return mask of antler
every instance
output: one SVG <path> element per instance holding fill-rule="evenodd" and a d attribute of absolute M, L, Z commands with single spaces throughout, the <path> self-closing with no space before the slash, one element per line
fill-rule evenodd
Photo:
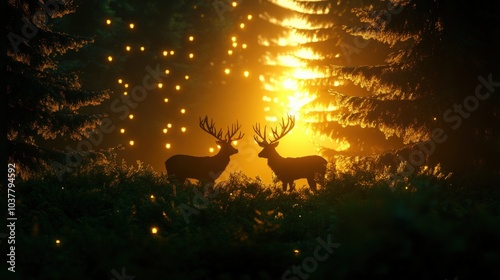
<path fill-rule="evenodd" d="M 258 135 L 254 136 L 254 140 L 258 143 L 268 143 L 266 139 L 266 132 L 267 126 L 264 126 L 264 132 L 262 135 L 261 130 L 260 123 L 256 123 L 255 127 L 254 125 L 253 128 L 254 132 Z M 263 140 L 261 141 L 259 141 L 258 137 L 259 137 Z"/>
<path fill-rule="evenodd" d="M 224 139 L 222 139 L 222 135 L 223 135 L 222 129 L 217 130 L 215 127 L 215 123 L 212 118 L 210 121 L 210 125 L 208 122 L 208 116 L 205 116 L 205 117 L 203 120 L 200 116 L 199 121 L 199 125 L 201 129 L 214 137 L 220 141 L 224 141 Z"/>
<path fill-rule="evenodd" d="M 264 133 L 261 133 L 261 128 L 259 123 L 252 127 L 256 135 L 254 138 L 257 143 L 264 143 L 271 144 L 277 142 L 287 134 L 294 128 L 295 122 L 295 117 L 290 115 L 289 114 L 286 124 L 284 118 L 282 118 L 282 120 L 280 124 L 282 130 L 279 134 L 278 132 L 278 128 L 276 127 L 271 129 L 272 134 L 274 138 L 268 142 L 266 138 L 267 136 L 266 132 L 267 126 L 264 126 Z M 259 142 L 259 138 L 263 140 Z"/>
<path fill-rule="evenodd" d="M 223 133 L 222 129 L 217 130 L 215 126 L 215 123 L 212 118 L 209 125 L 208 120 L 208 116 L 204 116 L 206 117 L 202 119 L 201 116 L 199 120 L 199 125 L 202 130 L 208 133 L 216 138 L 217 140 L 229 143 L 232 141 L 239 140 L 243 138 L 244 134 L 240 131 L 241 126 L 237 121 L 236 124 L 231 124 L 231 130 L 228 125 L 227 131 L 224 138 L 222 137 Z M 239 132 L 238 136 L 236 138 L 232 138 L 238 133 Z"/>
<path fill-rule="evenodd" d="M 231 131 L 229 130 L 229 126 L 228 126 L 226 135 L 225 136 L 225 141 L 229 143 L 232 141 L 234 141 L 242 139 L 244 135 L 240 130 L 241 126 L 237 121 L 236 124 L 232 124 L 231 127 Z M 239 135 L 235 138 L 233 138 L 238 132 L 239 130 Z"/>
<path fill-rule="evenodd" d="M 274 139 L 269 142 L 273 143 L 277 142 L 286 135 L 294 128 L 295 124 L 295 117 L 290 115 L 288 115 L 286 125 L 283 117 L 282 120 L 280 124 L 282 130 L 281 133 L 278 133 L 278 129 L 276 128 L 271 128 L 271 132 L 272 132 Z"/>

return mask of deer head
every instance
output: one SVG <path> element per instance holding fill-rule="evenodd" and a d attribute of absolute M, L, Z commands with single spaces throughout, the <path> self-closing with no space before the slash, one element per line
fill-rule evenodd
<path fill-rule="evenodd" d="M 286 123 L 283 117 L 280 124 L 279 124 L 281 128 L 281 132 L 278 132 L 278 127 L 271 128 L 271 131 L 273 139 L 267 141 L 267 135 L 266 131 L 268 126 L 264 126 L 263 134 L 261 131 L 261 127 L 259 123 L 252 127 L 256 135 L 254 138 L 258 145 L 264 149 L 258 154 L 259 157 L 264 158 L 268 158 L 278 153 L 274 150 L 278 145 L 280 140 L 286 135 L 294 128 L 295 124 L 295 117 L 288 115 Z"/>
<path fill-rule="evenodd" d="M 216 144 L 221 147 L 219 154 L 226 155 L 230 156 L 231 155 L 238 153 L 238 150 L 232 146 L 232 142 L 242 139 L 244 135 L 240 132 L 241 125 L 237 122 L 229 127 L 228 125 L 227 131 L 224 135 L 222 129 L 217 130 L 217 129 L 213 120 L 208 121 L 208 116 L 206 116 L 202 120 L 201 116 L 199 120 L 199 125 L 201 129 L 211 135 L 217 139 Z"/>

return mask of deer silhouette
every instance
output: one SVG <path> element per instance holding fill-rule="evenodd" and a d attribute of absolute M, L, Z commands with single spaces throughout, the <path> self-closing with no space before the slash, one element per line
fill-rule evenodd
<path fill-rule="evenodd" d="M 265 126 L 262 134 L 260 124 L 257 123 L 253 128 L 256 135 L 254 139 L 263 150 L 258 155 L 259 157 L 268 159 L 268 164 L 277 177 L 282 182 L 283 191 L 287 191 L 287 186 L 290 186 L 290 191 L 294 191 L 294 181 L 302 178 L 306 178 L 311 189 L 315 192 L 317 184 L 317 178 L 324 178 L 326 171 L 327 161 L 322 157 L 315 155 L 293 158 L 285 158 L 279 155 L 276 149 L 279 143 L 278 141 L 291 131 L 295 125 L 295 118 L 292 116 L 288 116 L 287 123 L 283 117 L 280 124 L 281 128 L 280 134 L 277 127 L 271 129 L 273 139 L 268 141 L 266 131 L 267 127 Z"/>
<path fill-rule="evenodd" d="M 217 178 L 221 175 L 229 163 L 231 155 L 238 153 L 238 150 L 232 146 L 232 141 L 240 140 L 245 135 L 240 132 L 239 131 L 241 127 L 237 122 L 230 127 L 228 127 L 223 139 L 223 133 L 222 129 L 217 130 L 214 121 L 212 120 L 208 123 L 208 116 L 202 119 L 200 116 L 199 123 L 200 128 L 217 139 L 216 144 L 220 145 L 220 150 L 216 155 L 212 156 L 199 157 L 187 155 L 174 155 L 165 161 L 166 170 L 169 178 L 174 178 L 183 184 L 187 178 L 196 179 L 203 182 L 210 183 L 214 183 Z"/>

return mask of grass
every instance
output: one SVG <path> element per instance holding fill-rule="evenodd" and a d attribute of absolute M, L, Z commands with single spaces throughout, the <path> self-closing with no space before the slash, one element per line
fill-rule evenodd
<path fill-rule="evenodd" d="M 121 273 L 140 279 L 471 279 L 485 274 L 487 280 L 500 278 L 500 204 L 499 175 L 471 175 L 455 180 L 416 176 L 394 189 L 367 173 L 339 174 L 330 178 L 325 188 L 315 193 L 305 189 L 292 193 L 283 193 L 277 186 L 263 184 L 260 180 L 237 173 L 205 193 L 203 184 L 190 184 L 174 187 L 166 178 L 143 166 L 135 168 L 113 164 L 89 164 L 61 182 L 54 175 L 44 174 L 32 179 L 17 182 L 16 191 L 16 274 L 2 270 L 11 279 L 128 279 Z M 315 260 L 318 238 L 340 244 L 325 260 Z M 287 270 L 293 272 L 282 278 Z M 152 233 L 153 226 L 158 232 Z"/>

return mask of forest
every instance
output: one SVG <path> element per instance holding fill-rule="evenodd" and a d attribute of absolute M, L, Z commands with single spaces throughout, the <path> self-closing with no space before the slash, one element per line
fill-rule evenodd
<path fill-rule="evenodd" d="M 6 259 L 0 273 L 2 279 L 428 279 L 495 279 L 500 277 L 500 21 L 500 1 L 402 0 L 205 0 L 154 1 L 79 0 L 38 1 L 7 1 L 4 78 L 6 99 L 2 120 L 7 132 L 2 144 L 2 188 L 6 227 L 0 233 L 0 248 Z"/>

